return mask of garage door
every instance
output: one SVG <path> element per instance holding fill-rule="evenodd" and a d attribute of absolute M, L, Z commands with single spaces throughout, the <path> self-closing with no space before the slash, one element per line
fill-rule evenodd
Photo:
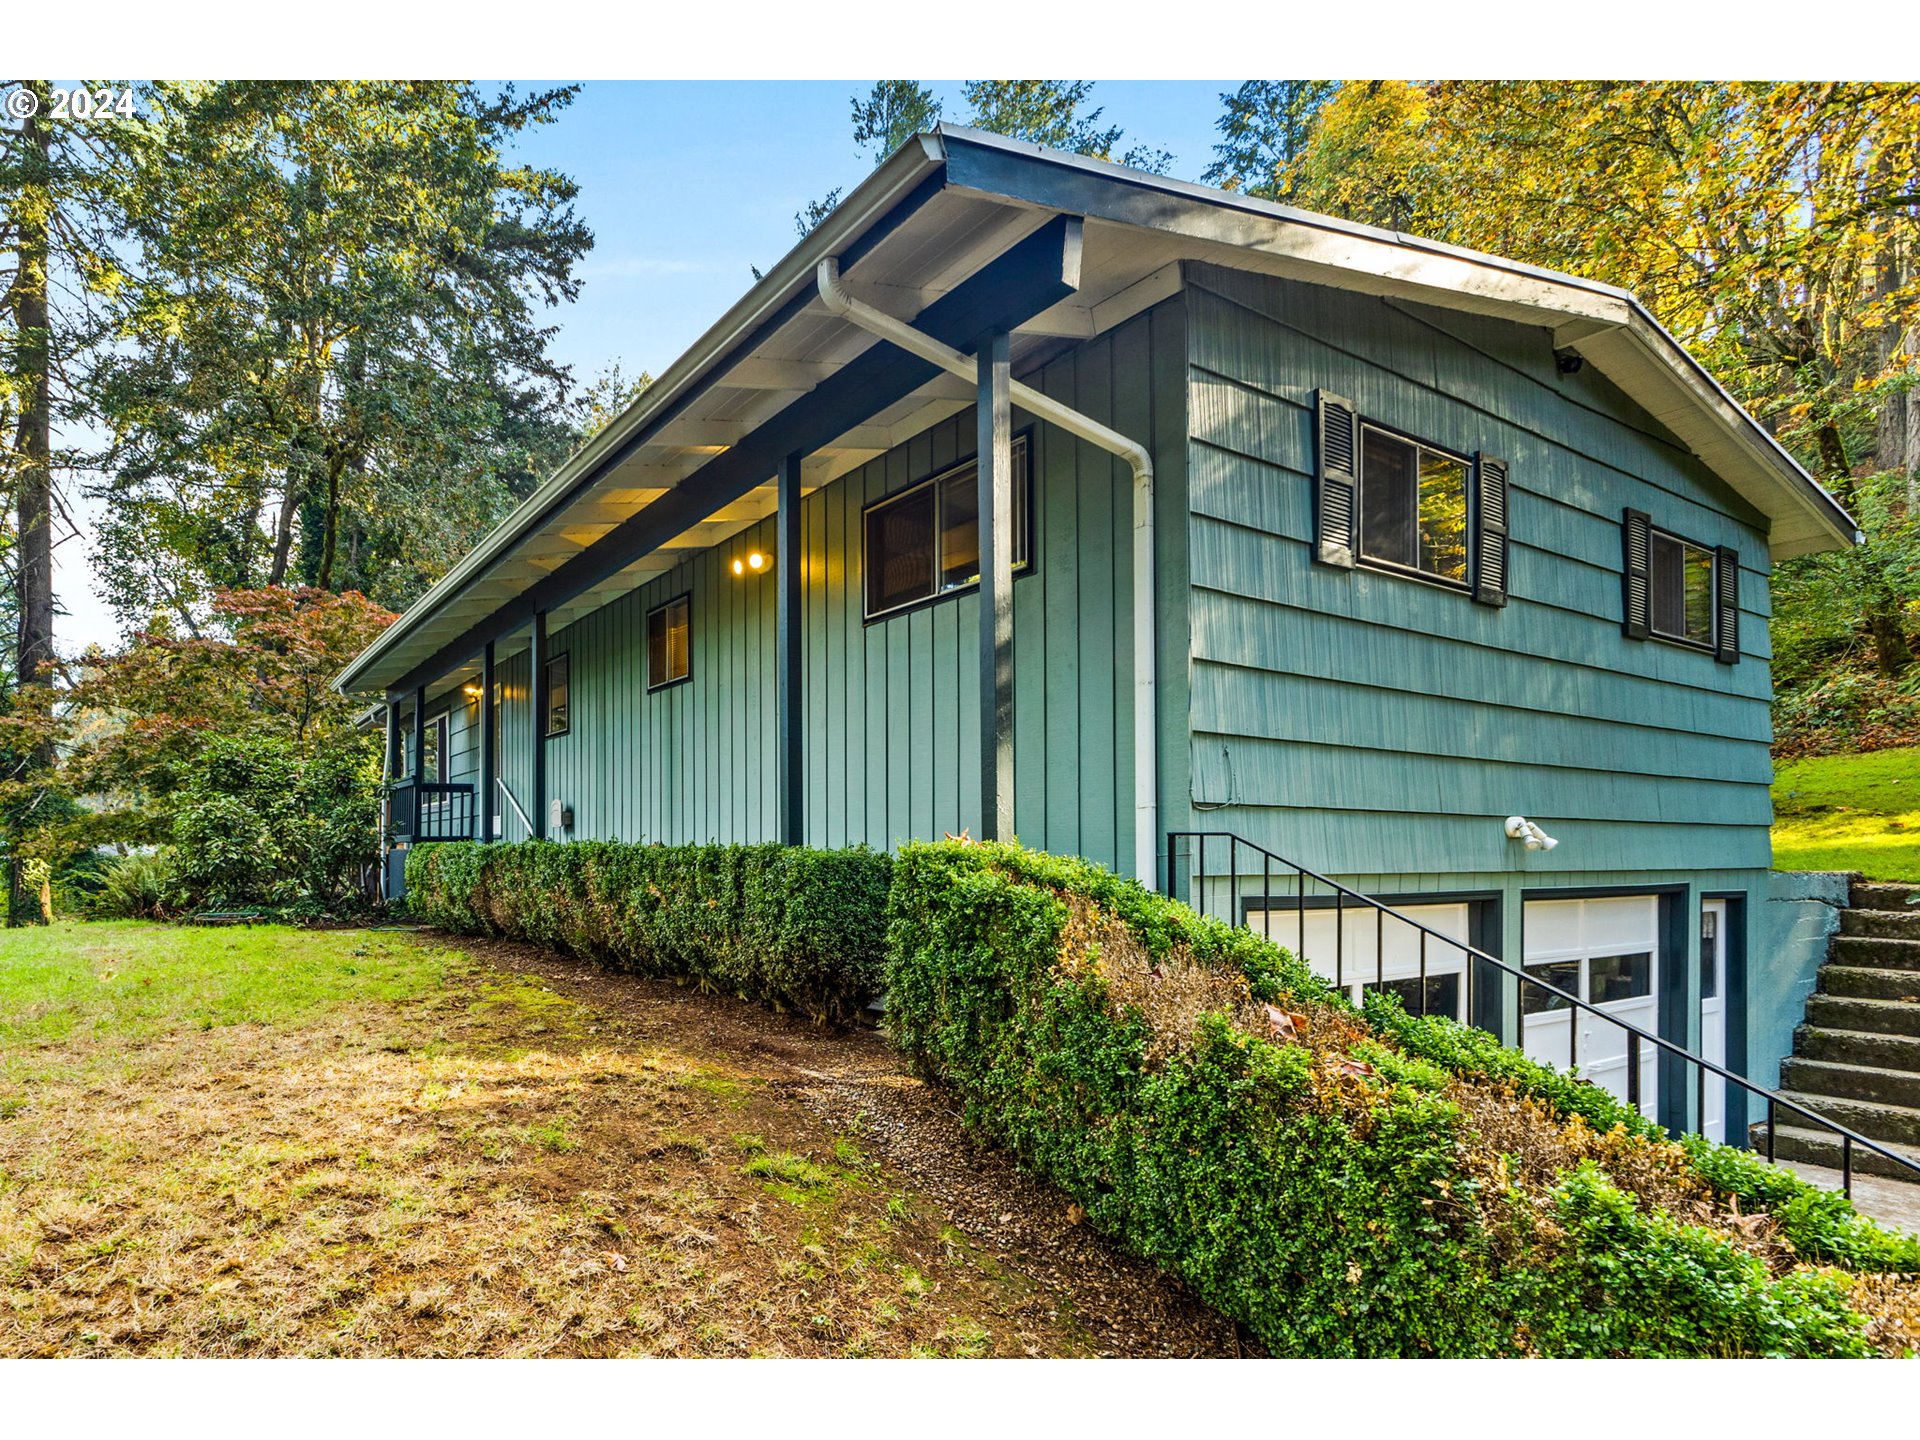
<path fill-rule="evenodd" d="M 1657 1034 L 1660 950 L 1657 896 L 1636 896 L 1557 901 L 1530 901 L 1524 907 L 1525 965 L 1529 973 L 1643 1030 Z M 1626 1032 L 1601 1016 L 1575 1010 L 1568 1002 L 1532 986 L 1523 987 L 1524 1047 L 1530 1056 L 1563 1069 L 1569 1068 L 1623 1100 L 1628 1099 Z M 1640 1047 L 1640 1109 L 1654 1114 L 1658 1068 L 1656 1046 Z"/>
<path fill-rule="evenodd" d="M 1469 941 L 1469 906 L 1465 903 L 1395 907 L 1396 911 L 1445 938 L 1427 937 L 1423 945 L 1420 929 L 1367 907 L 1311 908 L 1303 916 L 1292 908 L 1250 913 L 1248 924 L 1261 929 L 1261 915 L 1267 916 L 1269 938 L 1302 954 L 1316 973 L 1341 987 L 1357 1005 L 1366 991 L 1378 988 L 1397 994 L 1410 1014 L 1443 1014 L 1456 1019 L 1465 1019 L 1465 952 L 1445 940 Z M 1424 957 L 1424 1010 L 1421 996 Z"/>

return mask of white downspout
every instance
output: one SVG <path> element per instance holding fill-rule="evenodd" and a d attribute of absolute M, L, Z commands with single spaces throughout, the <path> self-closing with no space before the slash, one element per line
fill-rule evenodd
<path fill-rule="evenodd" d="M 1011 383 L 1011 401 L 1040 419 L 1128 462 L 1133 474 L 1133 654 L 1134 683 L 1135 871 L 1142 884 L 1155 889 L 1159 849 L 1157 791 L 1157 720 L 1156 689 L 1157 615 L 1155 607 L 1154 480 L 1152 459 L 1143 445 L 1017 380 Z M 851 323 L 971 383 L 978 379 L 974 359 L 847 293 L 840 280 L 837 260 L 828 257 L 818 263 L 818 291 L 829 310 Z"/>

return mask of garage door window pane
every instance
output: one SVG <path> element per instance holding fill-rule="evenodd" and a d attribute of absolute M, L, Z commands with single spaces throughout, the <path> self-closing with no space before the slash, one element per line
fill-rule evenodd
<path fill-rule="evenodd" d="M 1528 975 L 1575 995 L 1579 994 L 1580 962 L 1575 960 L 1526 965 Z M 1529 1015 L 1571 1008 L 1568 1001 L 1560 996 L 1551 994 L 1538 986 L 1528 985 L 1522 987 L 1523 1013 Z"/>
<path fill-rule="evenodd" d="M 1426 1004 L 1424 1012 L 1421 1007 L 1421 983 L 1418 978 L 1390 981 L 1382 985 L 1368 984 L 1365 989 L 1381 989 L 1398 997 L 1408 1015 L 1443 1015 L 1456 1019 L 1460 1018 L 1460 976 L 1456 974 L 1428 976 L 1426 983 Z"/>
<path fill-rule="evenodd" d="M 1594 958 L 1590 961 L 1589 998 L 1593 1003 L 1605 1003 L 1651 995 L 1652 957 L 1650 951 Z"/>

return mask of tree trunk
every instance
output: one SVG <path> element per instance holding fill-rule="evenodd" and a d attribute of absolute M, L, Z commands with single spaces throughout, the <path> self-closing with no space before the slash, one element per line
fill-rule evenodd
<path fill-rule="evenodd" d="M 289 443 L 284 488 L 276 518 L 272 556 L 266 583 L 270 586 L 280 586 L 286 582 L 292 560 L 295 522 L 309 496 L 311 468 L 304 436 L 297 434 Z"/>
<path fill-rule="evenodd" d="M 16 577 L 19 618 L 16 653 L 16 678 L 21 685 L 38 682 L 53 658 L 51 376 L 52 351 L 49 298 L 52 145 L 51 93 L 47 81 L 28 82 L 40 99 L 39 110 L 22 127 L 25 178 L 18 207 L 18 270 L 14 287 L 14 308 L 25 386 L 16 430 L 15 449 L 19 459 Z"/>
<path fill-rule="evenodd" d="M 1912 662 L 1915 657 L 1901 620 L 1899 602 L 1881 566 L 1872 553 L 1872 540 L 1869 536 L 1862 585 L 1862 621 L 1874 648 L 1875 666 L 1883 677 L 1898 678 Z M 1838 425 L 1829 418 L 1816 433 L 1818 446 L 1829 489 L 1851 509 L 1856 496 L 1851 460 Z"/>

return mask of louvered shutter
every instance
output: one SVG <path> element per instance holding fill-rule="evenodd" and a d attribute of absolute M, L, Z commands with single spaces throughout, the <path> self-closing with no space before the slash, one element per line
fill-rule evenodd
<path fill-rule="evenodd" d="M 1481 603 L 1493 606 L 1505 606 L 1508 596 L 1508 463 L 1497 457 L 1481 454 L 1476 458 L 1477 505 L 1475 515 L 1477 560 L 1474 579 L 1473 598 Z"/>
<path fill-rule="evenodd" d="M 1316 393 L 1318 444 L 1316 484 L 1316 559 L 1322 563 L 1349 568 L 1355 565 L 1359 426 L 1353 403 L 1324 390 Z"/>
<path fill-rule="evenodd" d="M 1647 639 L 1651 631 L 1650 556 L 1650 517 L 1645 513 L 1630 508 L 1624 511 L 1623 534 L 1624 564 L 1624 604 L 1623 631 L 1628 638 Z"/>
<path fill-rule="evenodd" d="M 1740 657 L 1739 624 L 1739 561 L 1737 552 L 1727 546 L 1717 549 L 1714 571 L 1714 586 L 1716 617 L 1715 657 L 1719 662 L 1729 664 L 1737 663 Z"/>

